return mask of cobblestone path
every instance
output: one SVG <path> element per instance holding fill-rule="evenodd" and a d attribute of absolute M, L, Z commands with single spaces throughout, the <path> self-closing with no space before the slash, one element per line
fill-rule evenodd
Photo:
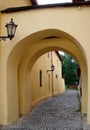
<path fill-rule="evenodd" d="M 61 94 L 52 98 L 50 98 L 44 101 L 35 107 L 29 114 L 24 116 L 21 118 L 16 122 L 11 125 L 1 127 L 0 130 L 83 130 L 81 115 L 80 111 L 78 111 L 80 107 L 80 104 L 78 99 L 78 95 L 76 91 L 72 90 L 68 90 L 63 94 Z"/>

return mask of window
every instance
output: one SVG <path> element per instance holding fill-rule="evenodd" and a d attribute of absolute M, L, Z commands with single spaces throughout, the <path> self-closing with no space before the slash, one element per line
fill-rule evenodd
<path fill-rule="evenodd" d="M 40 70 L 39 73 L 39 77 L 40 83 L 40 87 L 42 87 L 42 70 Z"/>
<path fill-rule="evenodd" d="M 71 0 L 37 0 L 37 4 L 40 5 L 50 4 L 63 3 L 68 3 L 73 1 Z"/>
<path fill-rule="evenodd" d="M 81 2 L 85 2 L 90 1 L 90 0 L 31 0 L 32 5 L 41 5 L 54 4 L 67 3 Z"/>

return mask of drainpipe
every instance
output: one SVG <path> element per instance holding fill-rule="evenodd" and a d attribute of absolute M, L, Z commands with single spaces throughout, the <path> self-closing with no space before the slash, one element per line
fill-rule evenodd
<path fill-rule="evenodd" d="M 52 96 L 54 96 L 54 86 L 53 75 L 53 71 L 51 72 L 52 82 Z M 51 54 L 51 65 L 53 65 L 53 60 L 52 51 Z"/>

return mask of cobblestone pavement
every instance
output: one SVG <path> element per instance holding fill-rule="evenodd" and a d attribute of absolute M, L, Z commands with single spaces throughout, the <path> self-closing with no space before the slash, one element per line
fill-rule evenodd
<path fill-rule="evenodd" d="M 24 116 L 17 121 L 11 125 L 0 127 L 0 130 L 83 130 L 82 117 L 80 111 L 79 112 L 80 107 L 80 103 L 78 99 L 78 95 L 76 91 L 67 90 L 64 94 L 61 94 L 52 98 L 50 98 L 44 101 L 35 107 L 29 114 Z M 86 129 L 84 130 L 90 130 L 85 127 Z"/>

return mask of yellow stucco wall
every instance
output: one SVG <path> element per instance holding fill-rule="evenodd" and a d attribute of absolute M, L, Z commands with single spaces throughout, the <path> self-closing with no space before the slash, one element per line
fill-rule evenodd
<path fill-rule="evenodd" d="M 1 12 L 0 14 L 0 35 L 1 33 Z"/>
<path fill-rule="evenodd" d="M 31 4 L 30 0 L 19 0 L 15 1 L 17 0 L 11 0 L 13 1 L 9 0 L 2 1 L 4 0 L 0 1 L 0 10 L 2 10 L 8 8 L 15 7 L 26 6 L 30 6 Z"/>
<path fill-rule="evenodd" d="M 51 77 L 51 73 L 48 74 L 47 71 L 47 69 L 49 69 L 51 65 L 51 57 L 49 58 L 48 59 L 47 54 L 45 54 L 39 58 L 35 63 L 31 71 L 31 77 L 30 75 L 31 80 L 30 78 L 31 82 L 31 98 L 32 106 L 36 104 L 39 101 L 43 99 L 51 96 L 52 94 L 52 88 L 51 88 L 52 86 Z M 40 69 L 42 72 L 42 85 L 40 88 Z M 49 79 L 47 78 L 51 78 L 50 79 Z M 47 80 L 51 80 L 50 81 L 49 81 Z M 48 83 L 50 82 L 50 84 Z"/>
<path fill-rule="evenodd" d="M 52 96 L 52 94 L 56 95 L 60 93 L 63 93 L 65 91 L 65 87 L 64 83 L 62 86 L 62 74 L 61 69 L 62 71 L 61 66 L 62 68 L 61 63 L 61 62 L 59 58 L 58 57 L 55 52 L 49 52 L 45 54 L 38 59 L 33 66 L 32 71 L 31 69 L 31 74 L 30 78 L 31 82 L 31 98 L 32 106 L 36 105 L 37 103 L 43 99 L 47 98 L 48 97 Z M 46 71 L 51 69 L 52 62 L 51 64 L 51 58 L 53 61 L 52 60 L 54 67 L 55 65 L 55 69 L 52 73 L 52 71 Z M 42 85 L 40 88 L 40 69 L 42 72 Z M 52 92 L 52 87 L 53 87 L 53 91 L 55 92 Z M 53 72 L 53 76 L 52 78 L 52 74 Z M 57 74 L 57 78 L 56 76 Z M 52 82 L 53 79 L 53 83 Z M 51 85 L 53 84 L 53 86 Z"/>
<path fill-rule="evenodd" d="M 90 17 L 90 8 L 88 7 L 84 7 L 84 6 L 80 8 L 76 7 L 64 8 L 66 7 L 60 8 L 42 9 L 26 11 L 16 13 L 2 14 L 2 24 L 1 22 L 2 28 L 2 34 L 6 34 L 6 30 L 3 27 L 6 23 L 8 21 L 12 18 L 13 18 L 15 22 L 18 26 L 15 37 L 12 41 L 6 40 L 7 41 L 2 41 L 1 46 L 2 44 L 1 65 L 1 79 L 0 86 L 1 88 L 0 95 L 3 100 L 0 105 L 1 109 L 0 124 L 6 124 L 10 123 L 14 121 L 19 117 L 19 113 L 24 114 L 30 111 L 31 106 L 30 95 L 30 79 L 29 74 L 30 76 L 31 69 L 36 60 L 44 53 L 49 51 L 62 50 L 69 53 L 70 54 L 77 60 L 80 66 L 82 78 L 82 113 L 87 113 L 88 117 L 88 121 L 90 124 L 90 106 L 89 102 L 90 96 L 90 79 L 89 81 L 90 75 L 90 68 L 89 64 L 90 50 L 90 43 L 89 45 L 90 39 L 90 29 L 89 25 L 90 21 L 89 15 Z M 45 38 L 50 36 L 57 36 L 58 38 L 49 39 L 45 39 Z M 18 91 L 21 96 L 18 102 Z M 18 106 L 19 102 L 21 102 L 20 106 Z"/>
<path fill-rule="evenodd" d="M 1 34 L 1 12 L 0 14 L 0 36 Z M 0 42 L 1 44 L 1 40 Z"/>
<path fill-rule="evenodd" d="M 55 67 L 55 71 L 53 73 L 53 83 L 54 95 L 58 94 L 59 93 L 63 93 L 65 90 L 65 85 L 63 81 L 64 81 L 62 77 L 62 64 L 59 58 L 58 58 L 56 53 L 52 52 L 52 60 L 53 64 Z M 63 83 L 62 84 L 62 82 L 63 82 Z"/>

